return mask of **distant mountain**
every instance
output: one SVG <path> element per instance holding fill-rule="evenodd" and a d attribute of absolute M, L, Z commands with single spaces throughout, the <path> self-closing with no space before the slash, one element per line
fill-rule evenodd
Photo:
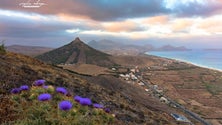
<path fill-rule="evenodd" d="M 26 55 L 30 56 L 34 56 L 33 57 L 44 53 L 52 50 L 53 48 L 42 47 L 38 46 L 30 46 L 14 45 L 10 45 L 12 46 L 8 46 L 6 47 L 7 51 L 13 52 Z"/>
<path fill-rule="evenodd" d="M 124 44 L 116 42 L 110 40 L 102 39 L 104 40 L 97 41 L 93 40 L 88 43 L 88 45 L 96 49 L 101 50 L 109 50 L 115 48 L 119 48 L 123 46 L 124 46 Z"/>
<path fill-rule="evenodd" d="M 222 48 L 206 48 L 208 49 L 204 49 L 202 50 L 211 51 L 222 51 Z"/>
<path fill-rule="evenodd" d="M 141 53 L 143 53 L 149 51 L 186 51 L 191 50 L 183 46 L 176 47 L 172 45 L 167 45 L 157 48 L 150 44 L 142 45 L 140 45 L 124 44 L 120 42 L 116 42 L 109 40 L 107 40 L 103 39 L 105 40 L 96 41 L 94 40 L 89 42 L 88 45 L 92 47 L 107 53 L 114 55 L 137 55 Z"/>
<path fill-rule="evenodd" d="M 111 55 L 106 54 L 90 47 L 83 42 L 78 38 L 75 39 L 75 40 L 68 44 L 61 47 L 45 53 L 36 57 L 38 59 L 42 60 L 42 61 L 54 64 L 73 64 L 77 63 L 88 64 L 92 64 L 102 66 L 110 66 L 115 65 L 115 63 L 111 61 Z"/>
<path fill-rule="evenodd" d="M 191 50 L 183 46 L 176 47 L 171 45 L 166 45 L 164 46 L 163 46 L 159 48 L 155 49 L 155 51 L 186 51 Z"/>
<path fill-rule="evenodd" d="M 105 52 L 106 52 L 113 55 L 136 55 L 140 53 L 144 53 L 145 52 L 153 49 L 154 48 L 153 46 L 148 44 L 143 46 L 128 44 L 124 44 L 120 42 L 116 42 L 109 40 L 103 39 L 105 40 L 96 41 L 94 40 L 89 42 L 88 45 L 92 47 L 102 51 Z"/>

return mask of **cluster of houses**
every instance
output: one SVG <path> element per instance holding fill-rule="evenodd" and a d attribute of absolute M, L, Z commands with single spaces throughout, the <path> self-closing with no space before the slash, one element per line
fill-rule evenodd
<path fill-rule="evenodd" d="M 168 103 L 167 99 L 164 99 L 160 97 L 163 95 L 163 90 L 158 87 L 158 85 L 154 85 L 147 83 L 146 83 L 141 79 L 143 78 L 139 75 L 140 73 L 140 69 L 139 71 L 138 67 L 136 67 L 134 68 L 129 70 L 129 72 L 125 74 L 119 74 L 120 78 L 124 79 L 125 80 L 129 83 L 136 84 L 143 87 L 146 92 L 149 92 L 151 89 L 152 91 L 155 95 L 157 97 L 161 98 L 160 101 L 164 103 Z"/>
<path fill-rule="evenodd" d="M 164 96 L 163 90 L 158 87 L 158 85 L 152 85 L 148 83 L 143 82 L 142 77 L 138 74 L 140 74 L 140 69 L 139 71 L 138 67 L 136 67 L 131 69 L 130 69 L 128 73 L 124 74 L 119 74 L 119 77 L 125 80 L 129 83 L 136 84 L 134 83 L 138 84 L 138 85 L 143 87 L 146 92 L 150 92 L 156 97 L 161 101 L 159 102 L 161 102 L 170 106 L 174 107 L 176 106 L 172 104 L 170 100 L 169 100 L 165 97 Z M 177 114 L 172 113 L 171 115 L 176 121 L 181 122 L 187 123 L 191 123 L 185 116 Z M 113 68 L 112 68 L 113 71 L 117 70 Z M 167 63 L 171 63 L 173 62 L 169 62 Z"/>
<path fill-rule="evenodd" d="M 120 77 L 127 81 L 137 81 L 139 79 L 132 73 L 128 73 L 130 74 L 127 74 L 123 75 L 125 74 L 120 74 Z"/>
<path fill-rule="evenodd" d="M 129 73 L 123 74 L 119 74 L 120 77 L 125 80 L 134 84 L 134 83 L 138 83 L 140 85 L 146 85 L 144 83 L 140 81 L 138 77 L 141 77 L 137 75 L 135 75 L 139 73 L 139 70 L 137 66 L 136 68 L 130 69 Z"/>
<path fill-rule="evenodd" d="M 155 94 L 158 94 L 156 95 L 161 96 L 163 94 L 163 90 L 158 87 L 158 85 L 150 85 L 152 84 L 146 85 L 148 88 L 145 87 L 145 82 L 143 82 L 142 77 L 139 75 L 137 74 L 140 74 L 140 69 L 139 71 L 138 67 L 136 67 L 134 68 L 129 70 L 129 72 L 125 74 L 119 74 L 120 78 L 124 79 L 125 80 L 129 83 L 135 84 L 135 83 L 139 85 L 140 86 L 144 86 L 145 91 L 149 91 L 149 89 L 152 89 Z"/>

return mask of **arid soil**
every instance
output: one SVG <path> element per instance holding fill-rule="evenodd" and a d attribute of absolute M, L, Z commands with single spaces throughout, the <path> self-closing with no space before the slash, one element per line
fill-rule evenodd
<path fill-rule="evenodd" d="M 91 75 L 91 76 L 95 76 L 103 74 L 111 74 L 108 72 L 111 72 L 111 70 L 107 68 L 94 65 L 90 64 L 75 64 L 77 65 L 73 64 L 75 65 L 57 65 L 63 67 L 63 69 L 66 69 L 71 70 L 80 74 Z"/>

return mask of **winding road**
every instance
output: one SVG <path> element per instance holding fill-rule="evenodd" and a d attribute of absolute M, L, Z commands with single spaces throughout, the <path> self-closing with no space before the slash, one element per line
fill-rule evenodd
<path fill-rule="evenodd" d="M 183 106 L 174 101 L 168 97 L 164 95 L 162 97 L 166 98 L 170 103 L 174 105 L 179 109 L 186 113 L 186 114 L 190 116 L 204 125 L 211 125 L 211 124 L 202 118 L 197 114 L 187 109 Z M 136 74 L 136 77 L 141 79 L 138 79 L 144 83 L 146 87 L 150 88 L 150 87 L 149 83 L 145 82 L 143 79 L 138 76 L 138 74 Z M 152 89 L 153 92 L 158 93 L 156 90 Z"/>

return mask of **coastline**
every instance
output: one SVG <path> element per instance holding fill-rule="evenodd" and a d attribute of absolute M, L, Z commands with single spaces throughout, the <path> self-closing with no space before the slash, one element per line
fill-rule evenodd
<path fill-rule="evenodd" d="M 175 61 L 180 62 L 181 62 L 192 65 L 202 68 L 205 68 L 211 70 L 222 72 L 222 69 L 218 69 L 213 67 L 203 65 L 196 63 L 191 62 L 186 60 L 174 58 L 165 57 L 161 56 L 154 55 L 147 52 L 144 53 L 144 54 L 152 56 L 157 56 L 155 57 L 163 58 Z"/>
<path fill-rule="evenodd" d="M 174 60 L 179 62 L 183 62 L 189 64 L 199 67 L 208 69 L 217 71 L 222 72 L 222 69 L 219 69 L 207 66 L 195 63 L 184 60 L 180 59 L 178 59 L 166 58 L 169 59 Z M 159 55 L 158 57 L 160 57 Z M 161 56 L 161 58 L 162 58 L 162 57 Z M 165 58 L 165 57 L 164 56 L 164 58 Z"/>

